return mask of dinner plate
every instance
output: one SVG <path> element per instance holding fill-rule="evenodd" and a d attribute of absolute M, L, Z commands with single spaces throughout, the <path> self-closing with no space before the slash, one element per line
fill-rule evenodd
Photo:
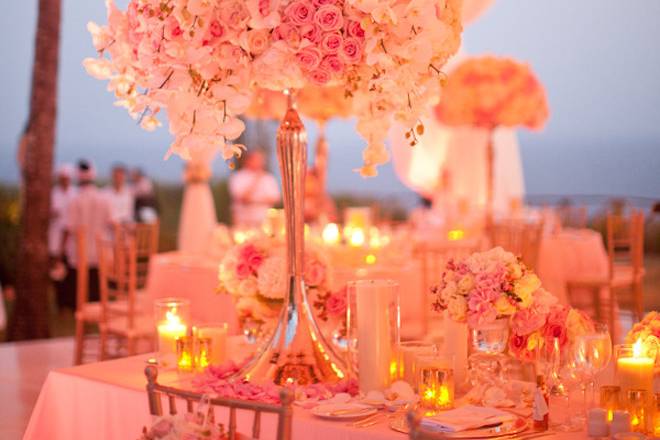
<path fill-rule="evenodd" d="M 484 428 L 469 430 L 458 432 L 445 432 L 441 433 L 447 438 L 466 439 L 483 439 L 494 438 L 516 434 L 523 432 L 529 428 L 528 422 L 523 417 L 519 417 L 514 420 L 502 424 L 496 427 Z M 407 434 L 409 433 L 409 428 L 407 423 L 406 416 L 401 416 L 390 421 L 390 428 L 395 431 Z"/>
<path fill-rule="evenodd" d="M 356 403 L 335 403 L 331 404 L 324 404 L 316 406 L 311 410 L 312 414 L 323 419 L 334 420 L 351 420 L 366 417 L 374 414 L 378 412 L 377 408 L 367 405 Z"/>

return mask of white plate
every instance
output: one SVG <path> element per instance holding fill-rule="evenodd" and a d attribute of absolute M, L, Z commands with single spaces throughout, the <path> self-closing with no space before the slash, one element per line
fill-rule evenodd
<path fill-rule="evenodd" d="M 356 403 L 335 403 L 333 404 L 324 404 L 316 406 L 311 410 L 312 414 L 323 419 L 334 420 L 351 420 L 365 417 L 376 413 L 378 410 L 372 406 Z"/>
<path fill-rule="evenodd" d="M 524 418 L 520 417 L 512 421 L 504 423 L 497 427 L 475 429 L 471 430 L 452 433 L 450 432 L 442 432 L 443 436 L 447 438 L 466 439 L 483 439 L 494 438 L 522 433 L 528 429 L 529 425 Z M 405 417 L 397 417 L 390 422 L 390 428 L 395 431 L 409 434 L 409 428 Z"/>

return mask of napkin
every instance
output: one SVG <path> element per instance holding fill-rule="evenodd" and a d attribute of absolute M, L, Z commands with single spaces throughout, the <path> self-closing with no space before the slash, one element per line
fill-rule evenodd
<path fill-rule="evenodd" d="M 515 420 L 517 417 L 510 413 L 493 408 L 468 405 L 463 407 L 443 412 L 433 416 L 424 418 L 421 423 L 423 427 L 429 430 L 444 432 L 457 432 L 469 430 L 511 421 Z"/>

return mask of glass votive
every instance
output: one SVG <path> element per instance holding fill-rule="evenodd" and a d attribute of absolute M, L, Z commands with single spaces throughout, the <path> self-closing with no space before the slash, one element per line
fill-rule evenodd
<path fill-rule="evenodd" d="M 617 433 L 625 433 L 630 432 L 631 428 L 630 423 L 630 416 L 627 411 L 621 410 L 615 410 L 613 414 L 613 418 L 610 427 L 610 434 L 613 438 Z"/>
<path fill-rule="evenodd" d="M 630 416 L 630 423 L 633 432 L 646 432 L 646 399 L 647 394 L 645 390 L 630 390 L 627 394 L 627 409 Z"/>
<path fill-rule="evenodd" d="M 618 386 L 607 385 L 600 387 L 600 407 L 607 411 L 607 418 L 608 422 L 612 422 L 614 411 L 620 409 L 620 400 L 621 388 Z"/>
<path fill-rule="evenodd" d="M 399 377 L 417 390 L 418 375 L 416 373 L 416 358 L 420 356 L 432 356 L 437 354 L 437 347 L 435 344 L 423 341 L 406 341 L 399 344 Z"/>
<path fill-rule="evenodd" d="M 639 341 L 634 344 L 624 344 L 615 346 L 616 364 L 616 378 L 618 384 L 621 388 L 622 395 L 625 399 L 629 390 L 645 390 L 650 395 L 653 389 L 653 372 L 655 361 L 655 353 L 648 347 Z"/>
<path fill-rule="evenodd" d="M 157 328 L 158 343 L 157 347 L 158 359 L 160 364 L 167 366 L 175 363 L 177 352 L 177 339 L 187 335 L 188 325 L 190 314 L 190 303 L 187 299 L 169 298 L 164 298 L 154 301 L 155 321 Z"/>
<path fill-rule="evenodd" d="M 181 372 L 192 372 L 195 367 L 195 355 L 194 338 L 192 337 L 182 336 L 184 337 L 177 338 L 176 343 L 177 349 L 176 353 L 177 357 L 177 370 Z"/>
<path fill-rule="evenodd" d="M 210 356 L 208 359 L 209 365 L 219 366 L 226 362 L 227 358 L 227 347 L 228 327 L 228 323 L 218 323 L 216 324 L 205 324 L 197 327 L 197 336 L 200 338 L 205 338 L 209 339 L 210 349 Z"/>
<path fill-rule="evenodd" d="M 212 343 L 210 338 L 197 337 L 194 341 L 194 363 L 193 367 L 197 370 L 202 371 L 210 365 L 210 359 L 212 358 L 213 352 Z"/>
<path fill-rule="evenodd" d="M 428 413 L 433 413 L 437 411 L 450 409 L 454 407 L 455 382 L 454 377 L 453 356 L 418 356 L 415 361 L 416 369 L 418 376 L 418 394 L 420 398 L 420 406 Z"/>

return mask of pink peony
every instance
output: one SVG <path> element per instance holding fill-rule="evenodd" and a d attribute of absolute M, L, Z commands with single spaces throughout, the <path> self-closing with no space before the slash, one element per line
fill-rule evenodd
<path fill-rule="evenodd" d="M 349 21 L 346 27 L 348 32 L 348 35 L 359 39 L 362 40 L 365 38 L 365 34 L 364 30 L 359 22 L 351 20 L 352 21 Z"/>
<path fill-rule="evenodd" d="M 330 295 L 326 302 L 325 308 L 329 315 L 337 317 L 342 316 L 346 313 L 347 307 L 346 289 L 342 289 L 341 291 L 334 293 Z"/>
<path fill-rule="evenodd" d="M 296 25 L 301 26 L 305 24 L 311 23 L 313 19 L 314 8 L 310 2 L 303 0 L 294 0 L 285 8 L 284 13 L 285 19 L 291 22 Z"/>
<path fill-rule="evenodd" d="M 319 68 L 312 71 L 309 76 L 312 82 L 317 85 L 322 86 L 326 84 L 330 81 L 331 77 L 330 72 L 321 68 Z"/>
<path fill-rule="evenodd" d="M 326 273 L 326 267 L 319 261 L 317 260 L 307 261 L 305 267 L 304 280 L 307 285 L 313 287 L 319 286 L 325 281 Z"/>
<path fill-rule="evenodd" d="M 340 75 L 344 70 L 344 64 L 337 56 L 333 55 L 329 55 L 324 58 L 320 64 L 320 68 L 325 71 L 332 73 L 334 75 Z"/>
<path fill-rule="evenodd" d="M 320 48 L 324 54 L 336 54 L 341 48 L 343 40 L 341 34 L 337 32 L 331 32 L 323 35 L 320 44 Z"/>
<path fill-rule="evenodd" d="M 514 332 L 519 335 L 527 335 L 543 327 L 546 321 L 545 315 L 536 313 L 530 309 L 524 309 L 518 311 L 513 317 L 511 326 Z"/>
<path fill-rule="evenodd" d="M 314 16 L 314 21 L 320 28 L 322 30 L 326 32 L 335 31 L 341 29 L 343 25 L 343 15 L 340 8 L 331 4 L 327 4 L 319 7 Z"/>
<path fill-rule="evenodd" d="M 350 64 L 355 64 L 359 62 L 362 56 L 362 46 L 359 40 L 354 37 L 349 37 L 345 39 L 344 38 L 340 52 L 340 56 L 345 63 Z"/>
<path fill-rule="evenodd" d="M 322 37 L 322 31 L 317 25 L 313 24 L 306 24 L 299 28 L 300 36 L 305 39 L 315 44 L 320 42 Z"/>
<path fill-rule="evenodd" d="M 317 68 L 320 63 L 322 58 L 321 53 L 317 48 L 313 47 L 306 47 L 300 51 L 296 54 L 296 58 L 299 65 L 303 70 L 311 71 Z"/>

